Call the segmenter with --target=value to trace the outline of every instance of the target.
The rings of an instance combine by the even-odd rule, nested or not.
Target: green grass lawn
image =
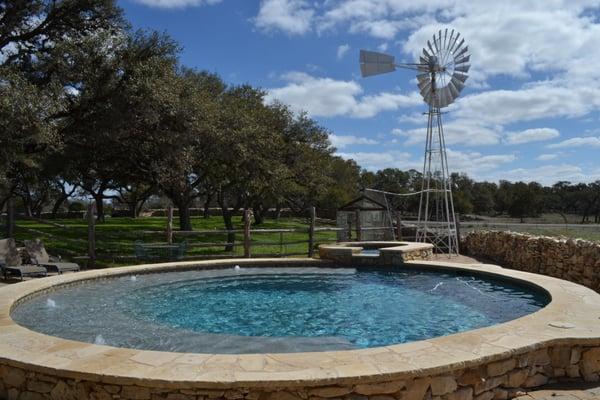
[[[96,250],[100,264],[108,265],[131,264],[132,260],[123,259],[123,256],[134,257],[133,243],[137,240],[148,242],[166,242],[165,230],[167,222],[166,217],[149,217],[136,219],[120,218],[107,218],[106,222],[96,224]],[[68,258],[87,255],[87,221],[82,219],[58,219],[45,221],[31,220],[18,220],[16,224],[16,241],[36,238],[42,239],[51,254]],[[252,255],[272,255],[289,254],[306,255],[308,251],[308,223],[307,219],[291,218],[282,218],[278,220],[267,220],[262,224],[253,226],[252,229],[302,229],[304,232],[266,233],[252,232]],[[225,233],[213,233],[183,237],[175,232],[174,241],[179,242],[186,240],[189,245],[186,256],[224,256],[243,255],[243,233],[236,233],[234,252],[226,252],[223,245],[204,247],[199,245],[210,243],[225,243],[227,238]],[[222,217],[211,217],[207,219],[193,216],[192,223],[195,231],[224,230]],[[316,232],[315,239],[316,243],[335,240],[336,232]],[[243,225],[240,217],[234,217],[235,229],[243,229]],[[178,230],[178,219],[174,218],[174,230]],[[318,226],[333,226],[320,224]]]
[[[148,217],[135,219],[118,217],[120,218],[107,218],[106,222],[96,224],[96,246],[99,264],[109,266],[135,263],[133,244],[137,239],[147,243],[166,242],[166,217]],[[18,220],[16,224],[16,239],[20,242],[27,239],[39,238],[43,240],[50,254],[62,256],[67,259],[87,255],[87,222],[83,219],[58,219],[45,221],[29,220]],[[300,218],[282,218],[278,220],[266,220],[262,225],[254,225],[251,229],[298,229],[303,231],[282,233],[274,232],[252,232],[252,256],[307,255],[308,249],[308,220]],[[600,229],[596,227],[575,226],[563,227],[538,225],[534,226],[525,226],[509,219],[500,218],[486,220],[486,225],[470,226],[465,222],[462,227],[463,234],[475,229],[496,230],[508,230],[539,235],[579,238],[596,241],[600,241]],[[189,245],[186,256],[206,257],[243,256],[243,233],[237,233],[233,251],[225,251],[226,234],[217,232],[184,237],[175,233],[174,242],[187,241]],[[192,217],[192,223],[195,231],[213,231],[224,230],[222,217],[217,216],[206,219],[199,217]],[[316,232],[315,244],[336,241],[336,232]],[[526,223],[556,223],[556,216],[545,216],[539,220],[529,219]],[[243,225],[240,217],[234,217],[235,229],[243,230]],[[511,224],[508,226],[493,226],[494,222]],[[178,230],[178,218],[174,219],[174,229]],[[201,246],[209,243],[224,243],[220,245]],[[320,226],[333,227],[333,225],[317,224]]]

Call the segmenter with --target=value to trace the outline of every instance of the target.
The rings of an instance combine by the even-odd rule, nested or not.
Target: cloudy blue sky
[[[362,79],[359,74],[358,50],[364,48],[389,52],[401,61],[411,62],[434,32],[445,26],[459,30],[466,39],[472,55],[471,75],[460,99],[446,110],[445,120],[450,170],[467,173],[477,179],[537,180],[547,185],[561,179],[576,182],[600,179],[600,5],[598,1],[574,0],[515,1],[440,0],[418,1],[387,0],[118,0],[135,28],[149,28],[167,32],[183,45],[182,62],[186,65],[219,73],[229,83],[251,83],[268,91],[270,99],[278,99],[298,110],[304,110],[332,132],[331,139],[341,156],[354,159],[365,168],[374,170],[386,167],[420,168],[424,144],[425,106],[416,89],[416,81],[411,71],[399,71],[392,74]]]

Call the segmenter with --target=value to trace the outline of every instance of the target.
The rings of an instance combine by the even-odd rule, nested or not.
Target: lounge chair
[[[78,264],[70,262],[55,261],[49,256],[41,240],[36,239],[34,240],[28,240],[24,241],[26,251],[29,256],[31,263],[45,268],[50,272],[56,272],[60,274],[64,272],[75,272],[80,271],[80,267]]]
[[[6,279],[9,274],[19,276],[22,281],[25,276],[46,276],[47,272],[46,268],[36,265],[22,265],[22,261],[17,249],[14,239],[2,239],[0,242],[0,267],[5,279]]]

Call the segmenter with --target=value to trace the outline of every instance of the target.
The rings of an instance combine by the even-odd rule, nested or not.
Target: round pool
[[[461,272],[419,269],[287,268],[232,268],[154,273],[84,281],[36,295],[22,302],[12,310],[11,316],[19,324],[36,331],[68,339],[138,349],[203,353],[260,353],[341,350],[383,346],[437,337],[505,322],[536,311],[549,303],[549,296],[544,291],[511,281]]]

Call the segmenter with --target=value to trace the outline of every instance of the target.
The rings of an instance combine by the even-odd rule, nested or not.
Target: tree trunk
[[[52,219],[55,219],[58,212],[58,211],[64,202],[68,199],[69,195],[63,194],[54,202],[51,213]]]
[[[101,194],[94,194],[93,197],[95,201],[96,205],[96,211],[97,221],[100,222],[105,222],[104,205],[103,200],[104,196]]]
[[[180,231],[191,231],[193,230],[191,222],[190,209],[190,204],[184,201],[182,201],[177,204],[179,215]]]
[[[265,210],[262,204],[258,204],[253,207],[254,220],[256,225],[261,225],[264,221]]]
[[[219,193],[218,198],[218,202],[221,209],[223,219],[226,230],[231,231],[234,229],[232,218],[232,212],[229,210],[227,202],[224,197],[223,193]],[[230,252],[234,250],[235,238],[235,233],[229,232],[227,235],[227,243],[224,250],[227,252]]]
[[[204,206],[203,213],[203,217],[204,219],[208,219],[210,216],[210,204],[212,200],[213,195],[212,194],[208,194],[205,201]]]
[[[129,202],[128,205],[129,216],[134,219],[137,218],[138,214],[137,202]]]

